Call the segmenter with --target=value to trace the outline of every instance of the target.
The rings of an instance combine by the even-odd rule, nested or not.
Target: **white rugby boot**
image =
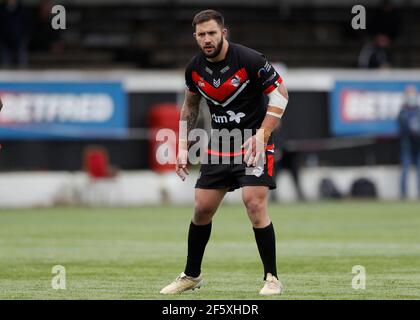
[[[271,295],[282,294],[284,290],[283,286],[279,280],[274,276],[270,273],[267,273],[265,282],[264,287],[260,290],[259,294],[262,295]]]
[[[188,276],[183,272],[174,280],[174,281],[165,287],[159,292],[162,294],[178,294],[188,290],[192,290],[200,288],[203,284],[203,280],[201,276],[201,274],[197,277],[196,278]]]

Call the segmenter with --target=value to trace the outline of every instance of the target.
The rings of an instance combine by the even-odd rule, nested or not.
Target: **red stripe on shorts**
[[[267,162],[268,174],[271,178],[273,176],[274,160],[274,155],[272,154],[268,154],[267,157]]]

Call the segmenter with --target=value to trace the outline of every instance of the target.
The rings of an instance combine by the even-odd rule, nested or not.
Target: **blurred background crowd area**
[[[211,7],[221,11],[225,16],[230,39],[261,51],[273,61],[281,62],[289,67],[364,68],[388,67],[411,68],[420,67],[420,19],[420,0],[357,1],[367,9],[367,30],[354,30],[351,26],[353,1],[313,0],[300,1],[282,0],[246,0],[202,1],[178,0],[125,0],[120,1],[94,0],[74,1],[26,0],[2,0],[0,7],[0,26],[1,64],[3,68],[29,68],[33,69],[52,68],[183,68],[196,51],[196,45],[192,38],[191,22],[194,14],[203,9]],[[51,7],[57,3],[66,7],[66,30],[53,30],[51,26]]]

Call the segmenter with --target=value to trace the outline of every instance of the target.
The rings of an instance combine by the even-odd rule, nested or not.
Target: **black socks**
[[[198,277],[201,272],[201,265],[205,249],[206,246],[210,237],[212,224],[211,222],[206,225],[195,225],[192,221],[190,224],[188,236],[188,252],[187,261],[184,273],[188,276],[193,277]],[[277,278],[276,257],[276,251],[275,234],[273,225],[271,222],[266,228],[253,228],[258,249],[264,268],[264,281],[267,273],[270,273]]]
[[[184,273],[188,276],[193,277],[198,277],[201,272],[201,265],[206,245],[210,237],[212,223],[205,225],[195,225],[192,221],[190,224],[188,236],[188,252],[187,261]]]
[[[267,227],[261,228],[253,228],[258,249],[264,268],[264,281],[268,272],[277,278],[276,257],[276,251],[275,234],[272,222]]]

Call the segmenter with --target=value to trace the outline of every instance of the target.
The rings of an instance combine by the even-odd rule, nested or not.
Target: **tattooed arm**
[[[176,166],[176,172],[183,181],[189,173],[187,168],[188,162],[188,139],[187,139],[189,132],[195,128],[196,126],[199,113],[199,104],[201,99],[201,95],[192,92],[186,89],[184,103],[181,109],[180,121],[186,122],[186,124],[181,125],[180,135],[179,142],[179,147]],[[186,132],[183,132],[182,128],[186,128]]]
[[[185,95],[184,103],[181,109],[180,121],[186,121],[186,126],[187,132],[184,133],[184,137],[180,134],[180,142],[183,141],[183,146],[188,147],[185,145],[189,132],[196,127],[198,117],[199,113],[199,104],[201,99],[201,95],[186,90]]]

